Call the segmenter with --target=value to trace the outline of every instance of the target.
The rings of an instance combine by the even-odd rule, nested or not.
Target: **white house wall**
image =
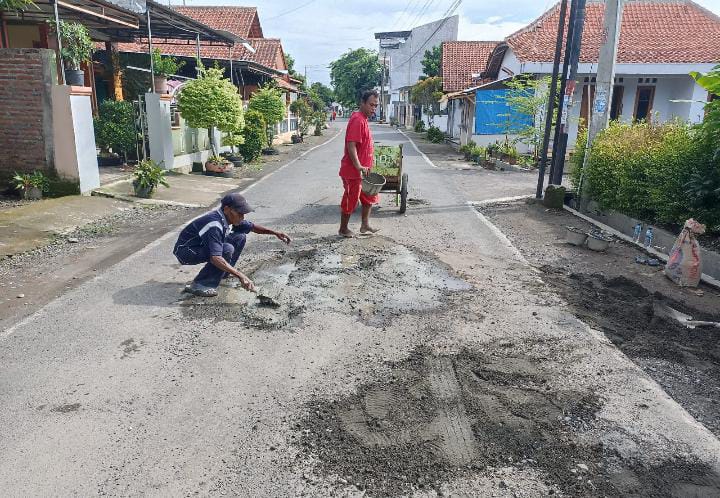
[[[390,60],[389,65],[389,85],[392,93],[400,88],[412,86],[416,83],[423,72],[421,63],[424,57],[425,50],[429,50],[445,41],[457,41],[459,19],[458,15],[413,28],[410,37],[396,49],[380,49],[381,55],[387,54]]]

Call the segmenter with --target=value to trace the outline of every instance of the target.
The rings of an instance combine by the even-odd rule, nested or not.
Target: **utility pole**
[[[548,89],[548,103],[547,107],[541,157],[536,195],[536,199],[541,199],[544,185],[545,175],[548,158],[548,150],[555,106],[555,102],[557,97],[557,85],[559,73],[559,68],[567,14],[567,6],[568,0],[562,0],[560,8],[557,39],[553,65],[553,69],[550,86]]]
[[[574,19],[571,11],[571,26],[572,36],[569,36],[570,54],[568,61],[568,67],[564,68],[565,91],[562,97],[559,125],[559,142],[554,146],[553,167],[553,173],[550,182],[555,185],[561,185],[568,138],[568,119],[569,109],[576,86],[576,79],[582,41],[583,28],[585,17],[585,10],[586,0],[573,0],[573,5],[576,9]]]
[[[596,136],[607,127],[609,121],[613,96],[616,58],[621,28],[621,23],[623,8],[623,0],[606,0],[605,7],[603,37],[601,41],[597,71],[595,95],[588,131],[586,150],[578,190],[578,197],[582,197],[584,174],[588,159],[590,148]],[[587,180],[583,186],[587,189]]]

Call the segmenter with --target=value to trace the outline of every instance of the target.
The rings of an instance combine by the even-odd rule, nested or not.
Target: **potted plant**
[[[154,76],[155,92],[161,94],[166,94],[168,91],[167,82],[167,78],[176,74],[178,70],[184,66],[185,61],[178,62],[175,57],[163,57],[159,49],[155,48],[152,53],[153,68]]]
[[[156,162],[150,159],[139,161],[133,172],[134,177],[133,184],[135,195],[142,198],[150,198],[155,188],[159,185],[166,187],[170,187],[165,178],[167,172],[160,167]]]
[[[198,79],[192,80],[185,84],[177,96],[178,110],[189,126],[193,128],[207,128],[212,156],[216,156],[220,153],[212,128],[216,128],[223,132],[239,136],[244,124],[243,117],[244,113],[242,100],[237,89],[229,79],[223,77],[224,70],[217,68],[202,68]]]
[[[302,143],[304,139],[303,137],[308,133],[312,114],[312,109],[305,98],[300,98],[291,103],[290,107],[290,111],[297,116],[298,122],[297,134],[292,136],[291,139],[293,143]]]
[[[206,175],[211,176],[221,176],[228,177],[232,176],[233,168],[233,163],[221,156],[212,155],[208,159],[205,164]]]
[[[28,200],[38,200],[42,198],[43,192],[47,192],[49,189],[49,179],[40,171],[33,171],[33,173],[24,173],[22,174],[15,172],[12,180],[16,190],[20,191],[23,199]]]
[[[84,25],[76,22],[68,22],[60,21],[59,26],[59,35],[62,46],[61,54],[65,65],[65,82],[67,85],[80,86],[84,86],[85,82],[84,73],[81,69],[81,64],[90,62],[95,47],[88,30]]]
[[[322,136],[322,130],[327,118],[325,111],[318,111],[313,114],[313,123],[315,127],[314,130],[314,136]]]

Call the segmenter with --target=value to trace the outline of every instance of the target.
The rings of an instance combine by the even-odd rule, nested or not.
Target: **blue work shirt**
[[[223,255],[223,245],[228,234],[232,231],[235,233],[247,234],[253,230],[254,224],[248,221],[244,221],[235,227],[231,227],[221,209],[217,209],[209,212],[196,219],[183,229],[180,234],[174,248],[173,254],[177,255],[178,249],[183,248],[190,249],[197,253],[206,250],[209,257]]]

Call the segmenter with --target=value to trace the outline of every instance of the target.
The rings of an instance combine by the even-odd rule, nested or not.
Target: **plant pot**
[[[302,143],[303,141],[303,137],[299,135],[292,135],[291,138],[291,142],[294,144]]]
[[[22,195],[23,199],[28,200],[38,200],[42,199],[42,190],[37,187],[32,186],[22,189]]]
[[[64,73],[65,75],[65,81],[66,85],[75,86],[85,86],[85,80],[84,71],[80,70],[66,69]]]
[[[578,246],[582,246],[588,238],[588,234],[574,227],[568,226],[564,228],[566,228],[566,242],[572,245]]]
[[[167,76],[155,75],[154,77],[155,93],[162,94],[168,94]]]
[[[599,237],[600,236],[590,235],[587,239],[587,244],[588,248],[594,251],[602,252],[608,249],[610,241],[607,239]]]
[[[154,186],[141,187],[137,184],[133,184],[134,188],[135,196],[141,198],[149,198],[151,197],[154,190]]]
[[[212,161],[206,161],[205,166],[206,176],[216,176],[231,177],[233,173],[234,165],[229,161],[220,163]]]
[[[279,153],[280,152],[276,149],[271,147],[272,148],[266,148],[262,150],[262,154],[265,155],[278,155]]]
[[[98,162],[98,166],[102,167],[105,166],[121,166],[123,163],[123,158],[116,154],[108,154],[106,155],[98,155],[97,158]]]

